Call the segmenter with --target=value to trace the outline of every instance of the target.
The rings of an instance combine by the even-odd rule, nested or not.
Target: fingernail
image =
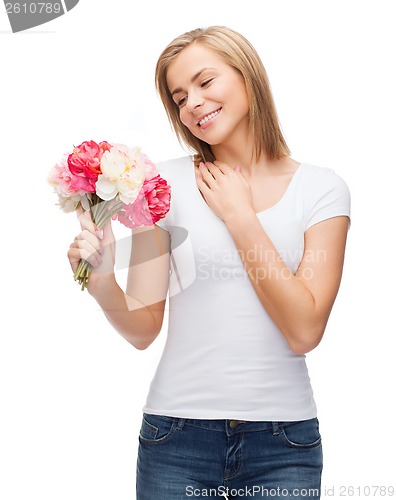
[[[99,239],[103,239],[103,231],[102,229],[98,229],[96,232],[96,234]]]
[[[201,162],[200,161],[199,167],[206,167],[205,163]]]

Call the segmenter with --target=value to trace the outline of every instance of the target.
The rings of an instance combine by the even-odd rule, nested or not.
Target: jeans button
[[[231,420],[229,426],[230,424],[230,428],[234,429],[236,427],[240,424],[243,423],[245,423],[245,421],[235,420]]]

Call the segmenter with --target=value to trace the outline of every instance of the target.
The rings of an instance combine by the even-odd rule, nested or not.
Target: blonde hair
[[[211,161],[215,159],[209,144],[195,137],[181,121],[179,115],[179,109],[173,100],[167,84],[167,71],[170,64],[180,52],[193,43],[199,43],[214,51],[223,58],[225,62],[238,71],[244,77],[249,104],[249,125],[252,131],[254,139],[254,149],[253,153],[257,161],[264,150],[270,159],[277,159],[290,155],[290,151],[282,134],[267,74],[259,55],[247,39],[237,32],[224,26],[212,26],[205,28],[199,28],[185,33],[174,39],[162,52],[157,62],[155,74],[155,80],[156,88],[162,101],[171,124],[179,141],[184,143],[197,153],[195,161]]]

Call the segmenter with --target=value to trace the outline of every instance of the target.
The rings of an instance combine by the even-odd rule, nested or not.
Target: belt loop
[[[184,426],[185,420],[184,418],[179,418],[177,424],[177,430],[182,430]]]
[[[280,434],[279,427],[279,423],[277,421],[273,421],[272,423],[273,431],[273,435],[276,436]]]

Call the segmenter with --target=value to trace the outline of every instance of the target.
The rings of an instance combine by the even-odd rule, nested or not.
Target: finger
[[[194,166],[195,175],[200,177],[201,175],[201,168],[200,170],[199,166]]]
[[[101,253],[96,250],[88,241],[84,240],[77,240],[77,249],[73,245],[69,251],[70,251],[72,255],[85,260],[94,267],[96,267],[100,265],[102,261],[102,257]]]
[[[238,163],[235,168],[230,167],[229,165],[223,162],[215,160],[215,162],[214,163],[218,165],[219,169],[223,171],[224,174],[228,174],[231,175],[235,173],[237,174],[240,180],[242,180],[243,183],[247,188],[249,185],[244,176],[242,168]]]
[[[89,210],[85,211],[78,217],[80,222],[81,228],[89,231],[94,234],[99,238],[103,238],[103,233],[101,229],[99,229],[97,225],[93,222],[91,214]]]
[[[92,220],[92,216],[90,210],[85,210],[80,207],[79,208],[77,211],[77,217],[80,222],[85,219],[93,221]]]
[[[215,177],[214,176],[210,171],[206,164],[202,163],[199,166],[200,172],[202,177],[206,182],[209,186],[210,185],[210,181],[211,183]]]
[[[90,249],[80,248],[77,242],[73,242],[70,246],[67,255],[68,258],[73,271],[74,273],[78,266],[81,259],[83,259],[93,266],[91,267],[98,267],[102,263],[102,259],[101,255],[90,252]]]
[[[202,174],[201,176],[196,176],[196,182],[199,189],[202,193],[204,192],[208,192],[206,191],[211,189],[210,188],[203,178]]]
[[[105,225],[102,230],[103,232],[103,237],[101,240],[102,245],[107,245],[115,242],[115,239],[114,234],[112,228],[111,220],[110,219]]]
[[[77,249],[74,243],[70,246],[70,247],[67,253],[67,256],[73,271],[74,272],[76,271],[80,258],[80,253],[78,247]]]
[[[89,231],[87,230],[83,230],[80,234],[76,236],[75,241],[80,242],[87,241],[96,251],[101,252],[103,247],[102,243],[101,242],[97,237],[97,236],[93,234]]]
[[[215,179],[216,179],[221,175],[224,173],[213,163],[211,162],[206,162],[204,165],[206,166],[208,170]]]
[[[225,173],[234,171],[235,170],[226,163],[216,160],[213,163],[221,172],[225,174]]]
[[[201,192],[202,192],[205,190],[209,190],[210,188],[204,179],[202,169],[198,167],[196,167],[195,178],[196,176],[196,181],[197,185]],[[204,165],[203,162],[202,165]]]

